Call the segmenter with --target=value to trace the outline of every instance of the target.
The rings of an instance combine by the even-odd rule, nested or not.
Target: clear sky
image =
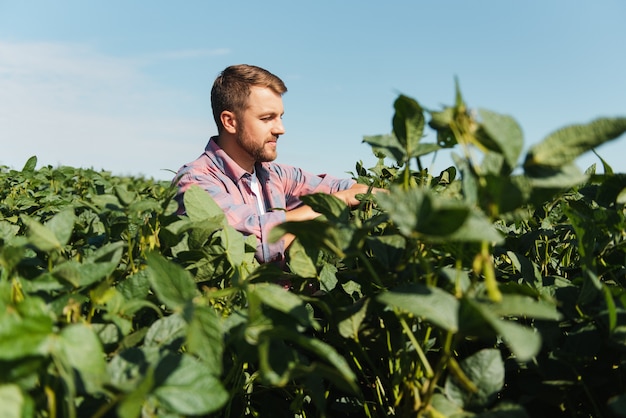
[[[626,0],[528,0],[350,1],[344,0],[286,1],[176,1],[0,0],[0,164],[18,169],[34,154],[41,165],[68,165],[169,180],[181,165],[197,157],[216,130],[211,114],[209,94],[214,77],[229,64],[246,63],[262,66],[284,79],[289,90],[284,97],[286,134],[279,140],[279,162],[299,166],[308,171],[346,177],[360,159],[367,167],[375,162],[368,145],[361,143],[364,135],[390,133],[394,99],[401,93],[415,98],[426,108],[436,109],[453,103],[455,75],[468,106],[512,115],[524,130],[526,149],[552,131],[568,124],[587,122],[599,116],[626,116]],[[626,172],[626,135],[597,149],[616,171]],[[436,174],[449,165],[449,157],[442,155],[422,162]],[[582,169],[599,160],[592,154],[577,160]],[[431,131],[423,141],[434,142]]]

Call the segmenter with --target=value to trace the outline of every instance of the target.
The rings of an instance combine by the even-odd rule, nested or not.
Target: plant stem
[[[437,387],[437,383],[442,376],[447,367],[452,351],[452,346],[454,335],[453,333],[448,331],[445,336],[445,340],[442,349],[442,354],[433,376],[424,387],[424,392],[422,397],[423,401],[421,408],[422,411],[429,407],[433,396]]]
[[[487,292],[491,300],[495,302],[500,302],[502,299],[502,295],[498,287],[497,281],[495,275],[495,271],[492,257],[489,250],[489,243],[486,241],[482,241],[481,246],[481,254],[484,279]]]
[[[405,333],[411,342],[415,349],[417,353],[421,363],[425,370],[425,374],[427,378],[432,378],[434,373],[430,364],[423,351],[421,346],[416,339],[412,331],[403,317],[398,315],[399,320]]]
[[[57,414],[56,407],[56,400],[54,391],[49,387],[51,386],[46,385],[44,389],[47,401],[49,416],[49,418],[56,418]]]

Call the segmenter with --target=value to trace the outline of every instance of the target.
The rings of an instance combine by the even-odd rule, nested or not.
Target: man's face
[[[236,138],[238,146],[244,155],[256,162],[267,162],[275,160],[277,156],[277,142],[278,136],[284,134],[285,130],[281,120],[284,110],[281,96],[268,88],[252,86],[245,111],[237,119],[238,132]]]

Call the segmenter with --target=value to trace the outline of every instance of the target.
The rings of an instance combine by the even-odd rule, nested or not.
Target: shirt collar
[[[231,180],[236,183],[242,178],[250,174],[236,163],[217,143],[217,137],[211,137],[205,149],[205,154],[214,160],[214,161]],[[265,184],[269,179],[269,167],[271,163],[257,163],[255,165],[255,169],[260,182]]]

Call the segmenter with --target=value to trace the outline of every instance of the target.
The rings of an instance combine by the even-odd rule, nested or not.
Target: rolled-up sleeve
[[[350,187],[356,183],[353,179],[341,179],[325,174],[312,174],[294,167],[283,165],[274,165],[272,167],[274,174],[271,178],[270,183],[280,183],[280,188],[273,184],[268,188],[273,194],[275,190],[281,195],[285,202],[283,207],[287,210],[291,210],[301,205],[300,197],[310,194],[317,193],[332,193],[350,188]],[[276,198],[281,198],[281,196],[276,196]]]

